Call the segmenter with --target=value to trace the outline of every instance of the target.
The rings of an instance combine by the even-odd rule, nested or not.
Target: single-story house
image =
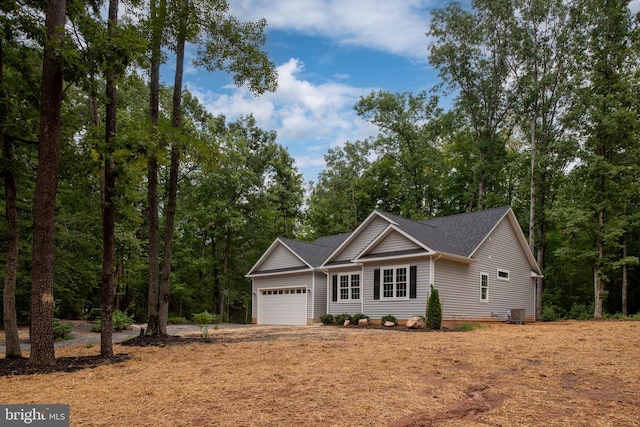
[[[503,207],[419,221],[415,221],[377,210],[372,212],[353,232],[320,238],[310,243],[286,238],[277,238],[246,275],[252,280],[252,323],[279,325],[305,325],[317,322],[322,314],[363,313],[374,322],[389,314],[401,321],[417,315],[425,315],[431,284],[439,291],[444,322],[495,321],[509,320],[512,312],[525,317],[517,320],[535,321],[536,278],[542,274],[511,208]]]

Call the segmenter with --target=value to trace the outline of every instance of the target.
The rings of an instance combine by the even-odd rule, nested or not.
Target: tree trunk
[[[180,141],[172,141],[171,154],[168,201],[165,222],[165,234],[159,302],[159,325],[161,334],[166,334],[168,315],[170,291],[170,280],[174,223],[177,201],[178,178],[180,159]],[[185,43],[186,39],[187,21],[189,10],[189,0],[183,0],[184,9],[181,15],[180,26],[176,48],[176,68],[172,104],[172,127],[177,130],[181,129],[182,110],[181,106]]]
[[[602,277],[600,273],[601,267],[604,262],[604,210],[600,209],[598,214],[599,228],[599,233],[597,245],[598,257],[594,269],[594,318],[599,321],[602,317],[603,311],[603,296],[604,285]]]
[[[53,320],[54,310],[53,288],[54,262],[54,240],[55,210],[60,154],[61,130],[61,110],[64,56],[59,53],[63,50],[66,0],[46,0],[46,35],[43,64],[41,95],[40,127],[38,157],[33,219],[33,252],[31,308],[31,348],[29,364],[33,366],[55,365]]]
[[[159,263],[159,248],[158,211],[159,207],[158,194],[158,163],[155,146],[149,155],[147,168],[148,176],[148,199],[149,245],[148,250],[149,258],[148,318],[147,335],[160,335],[159,308],[159,278],[160,274]],[[150,121],[153,128],[157,133],[159,113],[160,74],[162,35],[166,11],[166,0],[152,0],[150,4],[151,17],[153,28],[151,46],[150,98]]]
[[[5,138],[4,133],[0,132],[0,141],[3,145],[3,156],[8,165],[5,176],[5,188],[7,227],[7,251],[3,295],[3,317],[6,346],[6,358],[22,358],[19,340],[17,323],[16,300],[15,294],[17,278],[19,247],[19,235],[17,214],[16,187],[15,177],[13,169],[13,152],[10,140]],[[3,114],[0,120],[5,120]],[[0,70],[2,65],[0,60]]]
[[[3,150],[3,160],[6,164],[4,181],[5,187],[5,209],[7,221],[7,250],[3,294],[3,317],[6,347],[5,358],[21,358],[22,356],[19,342],[16,307],[16,290],[19,248],[19,229],[17,213],[16,184],[15,180],[13,151],[10,139],[4,133],[6,118],[6,105],[3,101],[0,105],[0,144]],[[3,69],[3,41],[0,37],[0,90],[5,91]]]
[[[628,270],[627,266],[626,261],[628,254],[628,239],[626,230],[623,234],[623,244],[622,242],[623,258],[624,262],[622,266],[622,314],[626,316],[628,313]]]
[[[108,67],[106,74],[106,115],[104,182],[104,200],[102,212],[103,216],[103,253],[101,307],[101,348],[100,353],[102,357],[113,357],[112,330],[112,319],[115,288],[114,284],[115,236],[115,208],[114,204],[115,188],[115,166],[113,156],[113,139],[116,134],[117,103],[116,94],[116,76],[114,71]],[[118,0],[109,0],[108,27],[109,39],[113,40],[116,36],[116,31],[118,15]]]

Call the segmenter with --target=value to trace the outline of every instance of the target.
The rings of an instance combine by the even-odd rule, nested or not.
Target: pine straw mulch
[[[115,345],[115,352],[126,360],[71,372],[7,376],[0,378],[0,403],[69,403],[72,426],[292,426],[489,426],[640,426],[640,322],[568,322],[519,325],[496,324],[467,333],[406,333],[373,328],[307,327],[259,327],[246,329],[210,331],[208,341],[198,337],[181,337],[179,346],[167,341],[163,347]],[[80,345],[55,349],[58,362],[67,358],[96,357],[100,346],[89,348]]]

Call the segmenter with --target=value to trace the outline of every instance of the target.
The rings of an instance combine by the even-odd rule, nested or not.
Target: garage
[[[262,289],[258,291],[258,324],[265,325],[306,325],[307,299],[307,291],[306,287],[295,287],[297,288],[275,289]]]

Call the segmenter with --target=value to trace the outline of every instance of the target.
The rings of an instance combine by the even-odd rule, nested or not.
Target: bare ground
[[[5,376],[0,379],[0,403],[69,403],[71,408],[71,425],[86,426],[294,426],[544,426],[640,426],[640,322],[569,322],[519,325],[497,324],[467,333],[411,333],[385,330],[332,327],[260,327],[248,329],[209,331],[208,340],[198,336],[169,339],[160,346],[114,346],[120,360],[70,372]],[[60,363],[69,358],[96,358],[100,348],[77,345],[55,349]],[[0,358],[0,368],[13,362]]]

